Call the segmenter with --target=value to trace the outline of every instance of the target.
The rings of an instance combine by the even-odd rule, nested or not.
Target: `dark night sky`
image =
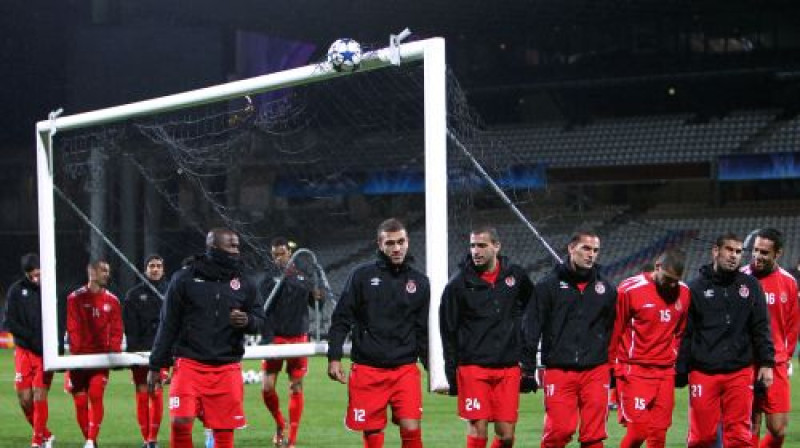
[[[390,35],[408,26],[419,37],[442,36],[448,38],[448,58],[462,81],[471,74],[459,62],[474,56],[472,47],[465,41],[484,43],[493,53],[495,69],[502,73],[505,64],[532,46],[562,48],[567,52],[583,51],[585,55],[614,51],[621,45],[640,46],[648,39],[673,40],[669,27],[687,30],[703,27],[719,32],[735,33],[738,22],[769,31],[771,17],[787,17],[786,8],[798,12],[797,1],[771,0],[754,3],[746,0],[663,0],[516,0],[492,3],[481,0],[430,0],[423,2],[356,0],[332,0],[322,9],[318,0],[24,0],[1,2],[0,11],[1,53],[2,57],[0,105],[2,147],[33,144],[33,125],[55,108],[67,105],[66,115],[80,111],[80,82],[70,64],[91,62],[89,70],[107,71],[112,78],[116,67],[104,67],[102,58],[75,51],[76,42],[90,34],[96,39],[103,40],[103,29],[113,33],[127,27],[151,26],[156,30],[152,39],[167,38],[157,28],[190,28],[216,34],[222,42],[221,67],[211,67],[208,75],[193,73],[198,83],[232,69],[231,37],[236,30],[260,31],[266,34],[307,41],[323,48],[338,37],[354,37],[364,43],[384,44]],[[131,99],[156,96],[172,86],[159,86],[158,55],[147,63],[149,41],[141,44],[125,46],[119,58],[128,58],[142,66],[142,85],[136,85]],[[500,43],[511,45],[506,59],[497,50]],[[106,104],[91,104],[91,108],[116,104],[117,98],[109,97]],[[203,48],[189,45],[188,52],[202,52]],[[488,87],[479,82],[471,85],[478,90]],[[517,68],[509,68],[505,74],[514,73]],[[147,95],[149,86],[156,93]]]
[[[50,2],[35,0],[23,2],[4,2],[2,8],[7,10],[0,14],[0,28],[2,32],[2,68],[0,72],[0,83],[4,86],[0,90],[0,113],[3,123],[0,138],[3,142],[3,147],[33,142],[34,126],[35,121],[45,118],[49,110],[64,100],[65,65],[67,45],[67,36],[71,13],[70,1]]]

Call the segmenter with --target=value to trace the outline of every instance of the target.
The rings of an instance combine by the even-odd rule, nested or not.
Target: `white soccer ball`
[[[327,54],[328,61],[336,71],[346,72],[350,72],[354,71],[358,68],[362,58],[362,52],[360,44],[355,40],[347,38],[343,38],[335,41],[330,47]]]
[[[243,380],[244,384],[255,384],[261,382],[261,375],[260,371],[253,370],[247,370],[242,372]]]

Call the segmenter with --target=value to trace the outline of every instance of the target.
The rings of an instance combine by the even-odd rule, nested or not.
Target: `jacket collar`
[[[569,267],[569,259],[567,259],[562,263],[557,265],[554,269],[555,274],[560,280],[565,281],[571,284],[576,284],[584,282],[592,283],[603,279],[599,272],[600,265],[596,264],[590,269],[588,271],[585,276],[581,276]]]
[[[37,284],[33,282],[25,275],[22,278],[21,285],[28,289],[34,290],[38,292],[40,290],[40,286]]]
[[[470,254],[467,254],[460,264],[460,266],[463,270],[466,282],[472,284],[478,284],[485,283],[480,277],[480,273],[476,268],[473,262]],[[500,270],[498,274],[498,278],[502,278],[503,274],[507,269],[509,265],[507,257],[498,254],[498,261],[500,264]]]
[[[732,283],[737,278],[738,271],[726,272],[715,271],[713,268],[713,264],[702,265],[700,269],[700,273],[703,278],[715,285],[719,285],[726,286]]]
[[[405,258],[403,262],[399,265],[394,265],[389,257],[385,255],[382,251],[376,249],[376,265],[380,268],[392,272],[401,272],[409,270],[411,268],[410,264],[414,262],[414,258],[411,254],[407,253]]]

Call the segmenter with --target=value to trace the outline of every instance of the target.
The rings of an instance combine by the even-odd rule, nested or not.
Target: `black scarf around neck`
[[[214,280],[229,280],[240,276],[242,271],[243,265],[239,255],[229,253],[216,248],[209,248],[203,256],[197,258],[193,264],[194,268],[203,276]]]

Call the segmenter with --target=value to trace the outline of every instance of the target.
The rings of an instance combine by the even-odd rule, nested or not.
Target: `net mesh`
[[[407,64],[263,94],[71,132],[60,132],[55,139],[54,183],[64,196],[56,204],[56,230],[59,289],[65,292],[85,281],[83,266],[91,256],[107,255],[116,271],[111,289],[120,295],[137,280],[131,273],[149,252],[163,255],[169,272],[177,270],[184,259],[203,250],[205,231],[223,225],[239,233],[247,266],[257,278],[275,270],[270,257],[269,242],[274,236],[282,235],[313,251],[329,282],[329,300],[320,315],[314,314],[311,329],[321,323],[325,334],[332,306],[353,266],[374,257],[376,224],[393,215],[403,220],[409,230],[412,252],[422,270],[430,260],[425,260],[423,65]],[[448,73],[448,177],[448,181],[449,270],[452,274],[467,251],[469,229],[476,224],[496,224],[506,245],[503,252],[530,268],[553,263],[548,254],[476,170],[464,151],[468,151],[536,225],[547,224],[547,208],[541,205],[557,194],[536,174],[541,167],[520,157],[498,134],[487,132],[452,73]],[[102,239],[74,209],[79,208],[107,239]],[[319,279],[314,267],[306,276]],[[119,248],[119,255],[109,249],[109,242]]]

